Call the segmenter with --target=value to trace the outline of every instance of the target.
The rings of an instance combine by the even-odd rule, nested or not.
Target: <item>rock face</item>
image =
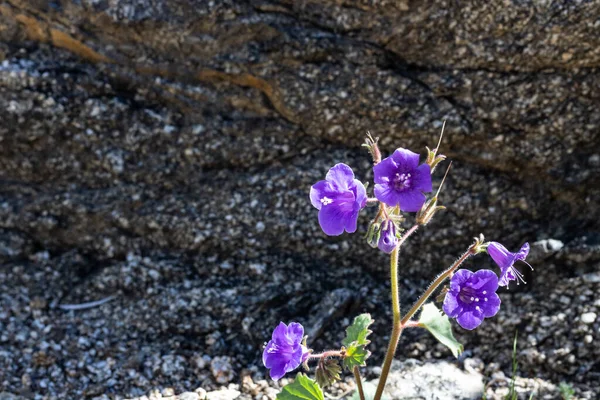
[[[320,1],[194,1],[190,0],[56,1],[0,1],[0,108],[0,250],[2,293],[2,347],[28,349],[0,358],[0,381],[13,391],[63,396],[67,393],[142,395],[151,387],[175,386],[183,391],[216,384],[210,365],[214,357],[231,357],[231,381],[239,380],[243,373],[258,374],[260,346],[278,320],[310,321],[316,347],[339,342],[344,320],[359,311],[373,311],[382,337],[387,328],[386,256],[366,246],[359,234],[328,238],[321,233],[307,191],[336,162],[351,164],[360,180],[372,179],[368,155],[359,147],[367,130],[379,137],[386,153],[400,146],[416,150],[435,145],[443,119],[447,121],[443,150],[455,163],[441,198],[449,210],[424,229],[403,251],[403,303],[412,302],[429,277],[454,259],[479,232],[510,247],[539,240],[536,274],[528,276],[527,297],[561,300],[560,285],[579,288],[566,298],[586,322],[600,311],[593,282],[579,277],[596,275],[600,258],[599,199],[600,145],[598,104],[600,47],[595,23],[600,15],[598,3],[499,2]],[[572,343],[563,353],[553,353],[552,340],[544,338],[548,358],[566,358],[555,365],[535,357],[527,361],[539,377],[574,381],[585,394],[594,352],[579,349],[582,359],[566,360],[579,344]],[[591,349],[598,339],[598,319],[565,337],[591,337],[580,345]],[[111,294],[118,298],[92,310],[63,311],[58,305],[99,300]],[[497,343],[497,336],[478,336],[473,345]],[[526,310],[519,315],[524,325],[541,317]],[[364,230],[370,216],[365,211],[359,222]],[[492,362],[490,351],[478,356]],[[343,301],[328,293],[344,293]],[[504,340],[509,348],[513,331]]]

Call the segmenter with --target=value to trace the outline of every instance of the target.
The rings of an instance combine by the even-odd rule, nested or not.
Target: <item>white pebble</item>
[[[588,312],[581,315],[581,321],[586,324],[590,324],[594,323],[597,317],[596,313],[592,312]]]

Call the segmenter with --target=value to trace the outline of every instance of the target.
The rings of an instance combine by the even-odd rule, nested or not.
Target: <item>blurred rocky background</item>
[[[408,306],[436,273],[453,261],[479,232],[516,250],[525,240],[534,244],[530,260],[536,271],[525,270],[528,284],[501,291],[503,305],[499,314],[472,333],[456,328],[466,352],[458,362],[423,331],[406,332],[397,359],[417,358],[398,367],[424,371],[434,359],[480,377],[489,398],[501,398],[510,385],[513,339],[517,331],[518,389],[522,398],[561,398],[559,384],[566,381],[575,391],[575,398],[598,399],[600,372],[600,178],[600,1],[525,1],[231,0],[0,0],[0,399],[60,399],[150,397],[229,399],[273,399],[279,386],[268,379],[260,360],[262,346],[279,320],[303,322],[314,348],[339,346],[344,328],[358,312],[371,312],[376,321],[369,378],[376,378],[391,322],[386,255],[365,245],[361,234],[325,237],[308,199],[308,189],[336,162],[346,162],[365,183],[372,178],[368,153],[360,146],[367,130],[379,137],[386,153],[403,146],[424,153],[424,145],[435,146],[443,119],[447,121],[442,151],[455,161],[441,199],[449,209],[416,235],[401,252],[402,303]],[[363,231],[375,210],[366,209],[358,220]],[[488,257],[479,256],[468,267],[491,267]]]

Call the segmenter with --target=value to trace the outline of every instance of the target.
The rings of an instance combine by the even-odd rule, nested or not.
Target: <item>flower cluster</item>
[[[443,304],[443,310],[449,317],[456,318],[460,326],[466,329],[471,330],[480,325],[484,318],[492,317],[498,312],[501,302],[499,297],[496,293],[498,286],[498,278],[494,272],[490,270],[481,270],[474,273],[465,269],[461,269],[456,272],[451,280],[450,287]]]
[[[354,178],[354,174],[352,170],[348,165],[340,163],[331,168],[326,176],[326,180],[319,181],[311,187],[310,193],[310,197],[312,205],[319,210],[318,218],[321,228],[327,235],[334,236],[340,235],[345,231],[349,233],[355,232],[357,228],[357,221],[360,210],[365,207],[367,200],[365,188],[363,184],[358,180]]]
[[[263,351],[263,363],[266,368],[270,369],[270,375],[273,380],[281,379],[285,374],[292,371],[301,365],[307,359],[309,352],[305,345],[302,344],[304,337],[304,329],[301,324],[293,322],[287,325],[281,321],[272,334],[272,339],[268,342]]]
[[[373,167],[375,184],[374,191],[376,198],[389,206],[398,206],[402,211],[411,212],[418,212],[426,201],[426,197],[423,192],[432,192],[432,184],[430,166],[426,164],[418,165],[419,161],[419,155],[407,149],[399,148],[391,156],[384,159],[379,163]]]
[[[427,159],[420,165],[419,154],[400,147],[383,160],[376,140],[369,133],[365,144],[373,157],[374,197],[368,197],[365,185],[355,177],[353,170],[346,164],[338,163],[328,171],[324,180],[319,181],[310,188],[310,201],[318,211],[318,222],[325,235],[336,236],[357,231],[359,213],[370,203],[377,204],[377,213],[370,222],[365,237],[370,246],[393,256],[389,259],[393,308],[399,310],[398,275],[399,248],[419,227],[427,225],[438,211],[445,209],[439,202],[439,196],[449,170],[448,168],[435,193],[427,198],[426,193],[432,192],[432,172],[446,157],[438,152],[441,140],[433,150],[427,149]],[[500,286],[508,288],[510,281],[525,282],[523,274],[514,266],[519,260],[530,266],[525,260],[529,252],[529,244],[525,243],[515,254],[498,242],[485,242],[481,234],[472,246],[454,263],[436,278],[411,309],[401,316],[399,312],[393,314],[394,335],[390,335],[390,343],[382,371],[389,371],[401,331],[410,327],[426,328],[458,357],[463,348],[452,335],[448,317],[455,319],[462,328],[469,330],[475,329],[487,318],[495,316],[500,309],[501,300],[497,292]],[[300,373],[287,390],[291,393],[319,393],[320,389],[340,380],[341,367],[359,376],[358,368],[363,366],[370,353],[367,349],[369,326],[373,321],[369,314],[361,314],[348,328],[340,349],[314,353],[306,347],[303,325],[293,322],[288,325],[282,322],[273,331],[271,340],[266,344],[263,353],[263,362],[273,380],[277,380],[302,365],[307,369],[309,362],[317,362],[315,383]],[[500,269],[499,274],[487,269],[472,271],[459,268],[466,258],[486,251]],[[450,279],[449,287],[445,293],[442,307],[444,316],[433,303],[424,304],[446,279]],[[380,400],[388,373],[383,372],[373,400]],[[405,213],[416,213],[412,228],[402,226],[407,219]],[[420,309],[418,321],[415,316]]]
[[[487,252],[500,268],[500,278],[491,270],[481,270],[474,273],[463,269],[456,272],[451,279],[450,286],[443,303],[443,310],[450,318],[456,318],[460,326],[470,331],[480,325],[484,318],[492,317],[498,312],[501,302],[496,292],[500,285],[508,287],[509,280],[520,280],[524,283],[523,275],[514,267],[514,263],[519,260],[526,263],[525,259],[529,251],[529,244],[525,243],[517,253],[511,253],[501,244],[497,242],[490,242],[487,246]]]
[[[514,266],[516,261],[522,261],[533,269],[525,260],[529,252],[530,247],[528,243],[525,243],[517,253],[512,253],[507,250],[505,246],[497,242],[490,242],[487,248],[487,252],[499,267],[501,271],[499,282],[499,286],[504,286],[508,287],[509,282],[513,280],[519,284],[519,280],[525,283],[523,276]]]
[[[318,219],[321,227],[325,234],[332,236],[341,235],[344,231],[351,233],[356,231],[359,212],[366,206],[367,198],[365,187],[360,181],[356,179],[352,170],[348,165],[340,163],[331,168],[327,174],[325,180],[321,180],[310,188],[310,197],[312,205],[319,210]],[[377,163],[373,168],[375,185],[374,192],[376,199],[385,205],[407,212],[418,212],[422,207],[426,200],[424,193],[432,190],[431,170],[428,164],[419,164],[419,155],[407,149],[399,148],[390,156]],[[395,222],[389,219],[383,221],[382,229],[379,233],[378,247],[386,253],[390,253],[397,243]]]

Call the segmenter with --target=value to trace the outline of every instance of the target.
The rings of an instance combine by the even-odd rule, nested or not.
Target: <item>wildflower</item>
[[[373,167],[375,184],[374,191],[376,198],[389,206],[395,206],[399,205],[401,210],[409,212],[415,212],[419,211],[425,202],[426,198],[423,192],[430,192],[432,189],[430,166],[426,164],[418,165],[419,161],[419,155],[407,149],[399,148],[391,156],[384,159],[378,164]]]
[[[461,269],[454,274],[451,280],[449,289],[444,300],[443,307],[444,312],[451,318],[456,318],[459,325],[465,329],[471,330],[480,325],[484,318],[488,318],[493,316],[498,312],[501,302],[499,297],[496,293],[498,286],[498,277],[492,270],[480,270],[474,273],[472,271]]]
[[[311,187],[310,193],[310,197],[312,205],[319,210],[319,223],[322,229],[327,235],[334,236],[340,235],[345,231],[352,233],[356,231],[358,215],[361,209],[365,207],[367,200],[366,192],[363,184],[358,180],[354,178],[354,174],[351,168],[344,164],[340,163],[331,168],[326,176],[326,180],[319,181]]]
[[[398,239],[396,235],[396,227],[393,221],[387,219],[382,226],[378,242],[378,248],[384,252],[390,254],[398,244]]]
[[[265,347],[263,354],[263,363],[266,368],[270,369],[270,375],[273,380],[279,380],[287,373],[292,371],[302,364],[307,358],[309,354],[308,349],[302,344],[304,333],[304,328],[300,323],[291,322],[288,327],[285,323],[281,322],[273,331],[272,338]]]
[[[499,281],[499,286],[504,286],[508,287],[510,281],[515,280],[519,285],[519,280],[525,283],[523,276],[514,266],[515,261],[522,261],[528,265],[532,269],[531,265],[525,261],[525,259],[529,252],[530,247],[528,243],[525,243],[517,253],[510,253],[505,246],[497,242],[490,242],[487,248],[487,252],[499,267],[501,271]]]

